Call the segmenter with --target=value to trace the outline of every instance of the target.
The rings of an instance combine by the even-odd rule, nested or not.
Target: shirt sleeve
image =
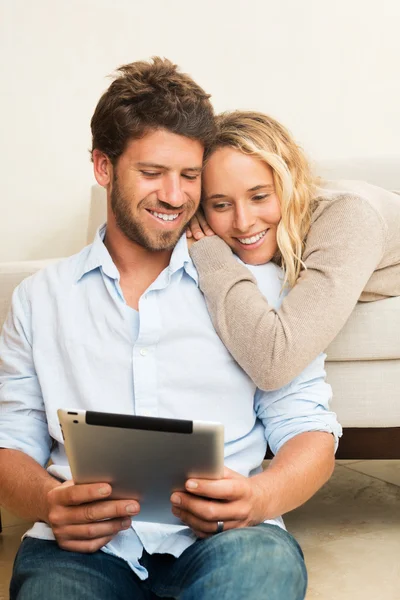
[[[19,450],[27,454],[44,467],[47,463],[50,455],[51,443],[41,389],[35,369],[32,350],[31,327],[31,312],[26,290],[28,280],[24,280],[14,291],[10,311],[5,322],[0,338],[0,448],[5,448]]]
[[[332,395],[331,386],[325,382],[326,373],[324,367],[325,354],[321,354],[296,378],[289,384],[276,391],[268,392],[257,390],[255,400],[255,408],[257,416],[263,423],[265,430],[265,436],[269,446],[274,454],[290,439],[302,433],[314,431],[322,431],[330,433],[335,437],[335,451],[338,445],[338,440],[342,433],[342,429],[337,420],[336,414],[330,410],[329,405]]]
[[[306,266],[295,285],[286,296],[278,310],[274,310],[258,288],[256,280],[246,267],[236,261],[227,245],[217,236],[203,238],[191,247],[190,254],[199,273],[199,285],[206,298],[207,306],[217,332],[232,355],[260,389],[273,390],[286,385],[295,377],[320,353],[324,351],[343,326],[354,308],[367,282],[382,258],[386,241],[386,228],[381,218],[366,200],[360,197],[346,195],[324,208],[312,224],[306,243],[303,259]]]

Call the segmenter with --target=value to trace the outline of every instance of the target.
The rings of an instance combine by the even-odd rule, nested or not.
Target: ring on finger
[[[215,534],[217,534],[223,532],[224,528],[224,522],[222,521],[218,521],[217,524],[217,528],[215,532]]]

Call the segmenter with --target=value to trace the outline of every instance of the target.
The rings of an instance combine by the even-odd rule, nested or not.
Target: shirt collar
[[[106,231],[106,224],[103,224],[97,231],[93,242],[86,257],[82,263],[78,268],[76,275],[76,283],[86,274],[100,267],[107,276],[115,280],[119,280],[120,276],[117,268],[113,262],[111,257],[107,249],[104,244],[104,239]]]
[[[190,257],[188,249],[186,234],[184,233],[178,241],[172,253],[170,262],[169,267],[169,272],[171,276],[182,268],[194,281],[198,286],[198,276],[197,271]]]
[[[120,276],[117,268],[113,262],[111,257],[107,249],[104,244],[104,240],[106,232],[106,223],[97,230],[94,240],[84,261],[78,268],[76,275],[76,283],[86,274],[100,267],[106,275],[112,279],[119,280]],[[198,286],[198,275],[189,254],[186,235],[183,234],[173,250],[168,268],[168,275],[170,277],[182,268],[194,281]]]

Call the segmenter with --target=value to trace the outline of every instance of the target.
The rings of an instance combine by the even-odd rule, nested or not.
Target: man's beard
[[[196,208],[195,202],[189,200],[185,206],[185,210],[188,216],[184,223],[176,230],[163,231],[151,230],[137,220],[135,221],[131,211],[131,205],[128,199],[123,196],[119,188],[117,177],[114,176],[111,194],[111,207],[118,227],[123,234],[131,241],[140,245],[150,251],[156,251],[169,250],[173,249],[183,233],[190,219],[195,212]],[[149,208],[153,211],[164,210],[174,210],[174,207],[161,202],[158,206]]]

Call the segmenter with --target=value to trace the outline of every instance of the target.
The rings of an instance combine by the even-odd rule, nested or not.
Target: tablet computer
[[[221,423],[149,417],[69,409],[58,409],[58,415],[73,479],[76,484],[108,482],[112,487],[112,499],[138,499],[141,509],[135,520],[172,524],[182,524],[171,512],[170,496],[173,491],[184,490],[185,481],[190,477],[217,479],[223,477],[224,459],[224,429]]]

